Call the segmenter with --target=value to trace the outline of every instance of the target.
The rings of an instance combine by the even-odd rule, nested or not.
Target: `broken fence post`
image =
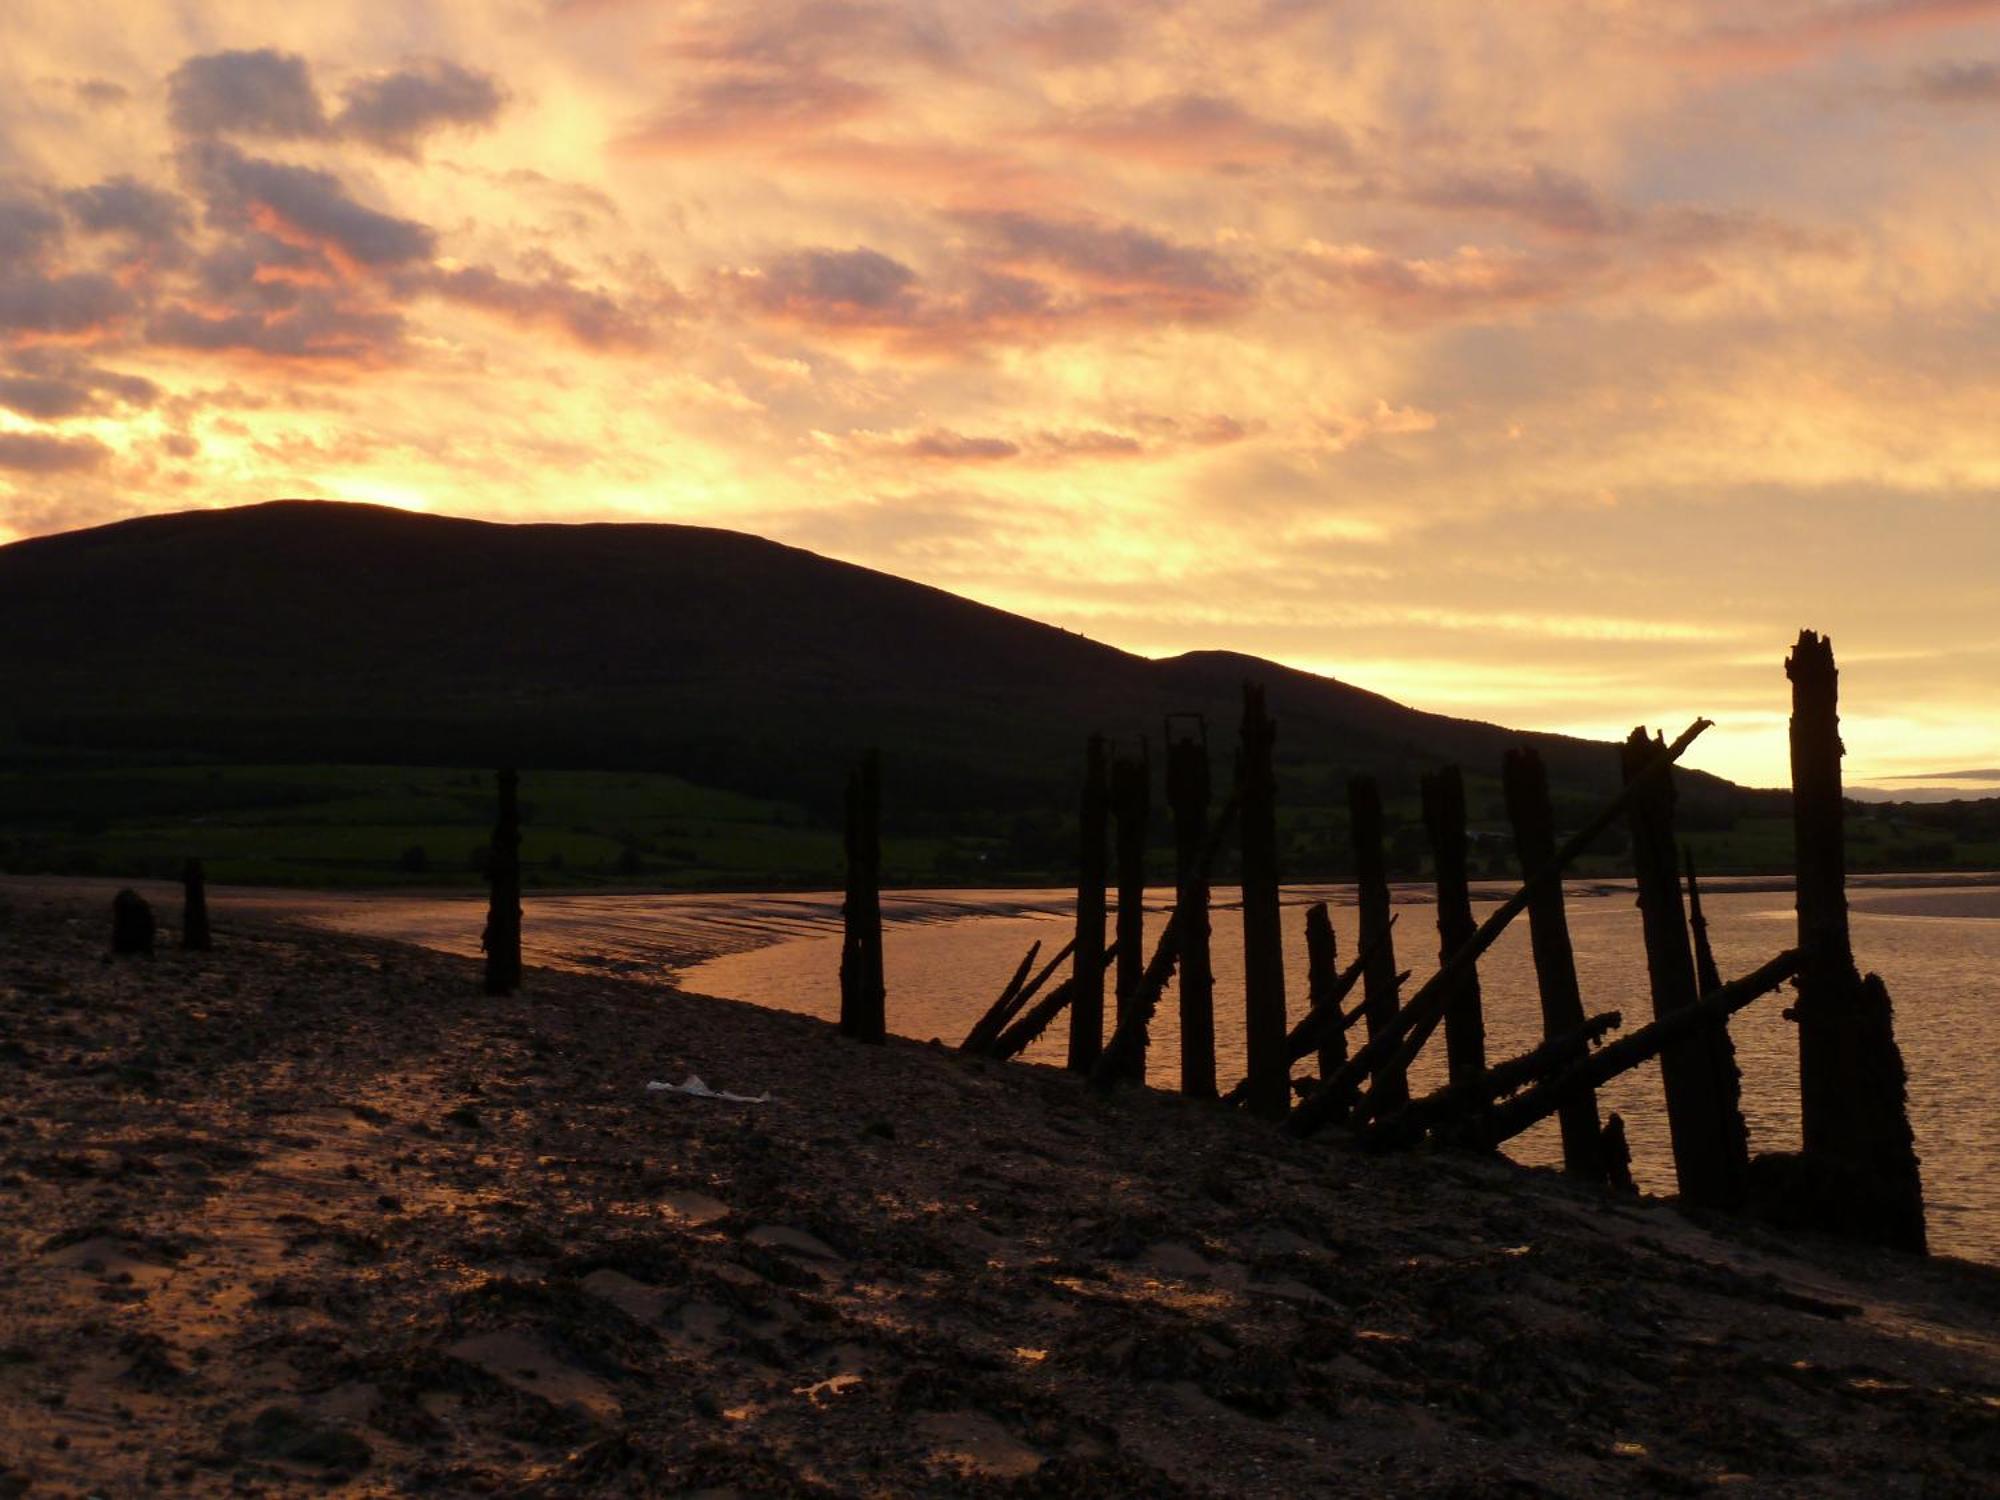
[[[1088,1074],[1095,1066],[1102,1049],[1106,926],[1105,899],[1109,799],[1105,745],[1102,735],[1092,734],[1087,741],[1084,779],[1079,802],[1079,872],[1067,1066],[1073,1071]]]
[[[882,1043],[886,1037],[886,990],[882,948],[880,820],[880,756],[871,748],[849,776],[846,794],[846,888],[843,906],[843,945],[840,968],[841,990],[840,1033],[867,1043]]]
[[[1207,828],[1210,794],[1210,768],[1206,742],[1191,735],[1170,736],[1167,749],[1166,793],[1173,814],[1176,855],[1176,911],[1180,957],[1178,989],[1181,1048],[1181,1093],[1192,1097],[1213,1098],[1217,1089],[1214,1035],[1213,982],[1210,942],[1209,887],[1206,873],[1198,868]]]
[[[1662,1051],[1661,1069],[1680,1196],[1689,1203],[1727,1210],[1741,1209],[1746,1196],[1748,1167],[1747,1131],[1740,1109],[1740,1079],[1727,1027],[1712,1027],[1685,1034]],[[1674,825],[1675,790],[1669,777],[1654,780],[1631,802],[1628,812],[1654,1015],[1659,1020],[1696,1004],[1700,996],[1681,893]],[[1656,757],[1663,744],[1637,728],[1620,749],[1621,767],[1628,782]]]
[[[1838,675],[1830,640],[1803,629],[1785,666],[1793,688],[1790,733],[1795,833],[1798,931],[1803,963],[1794,1015],[1798,1026],[1803,1153],[1851,1179],[1873,1201],[1869,1215],[1881,1242],[1921,1253],[1927,1246],[1922,1183],[1907,1111],[1907,1079],[1894,1031],[1893,1005],[1879,976],[1859,977],[1852,954],[1845,894],[1844,808],[1838,711]]]
[[[1466,855],[1467,837],[1463,774],[1457,766],[1446,766],[1421,778],[1423,815],[1433,852],[1441,965],[1477,931],[1470,900]],[[1470,1085],[1486,1070],[1485,1035],[1480,984],[1476,965],[1467,968],[1446,1001],[1445,1024],[1449,1080]]]
[[[1110,768],[1110,794],[1115,826],[1118,898],[1116,929],[1120,953],[1116,968],[1114,1033],[1124,1029],[1140,999],[1140,989],[1146,978],[1144,955],[1144,906],[1146,837],[1149,812],[1149,759],[1142,744],[1140,755],[1115,757]],[[1145,1047],[1142,1042],[1135,1052],[1122,1053],[1123,1065],[1132,1070],[1129,1081],[1142,1082],[1145,1075]]]
[[[1364,1016],[1371,1046],[1394,1027],[1399,1009],[1394,979],[1397,970],[1390,921],[1390,897],[1383,846],[1383,815],[1378,783],[1373,776],[1354,776],[1349,783],[1350,832],[1355,862],[1361,946],[1372,954],[1364,976]],[[1379,1095],[1385,1108],[1398,1108],[1408,1100],[1407,1082],[1390,1064],[1391,1050],[1385,1046],[1371,1058],[1370,1093]]]
[[[1583,1024],[1584,1014],[1560,879],[1543,887],[1530,900],[1528,908],[1532,954],[1537,978],[1545,1040],[1565,1034]],[[1503,764],[1504,796],[1524,880],[1548,863],[1554,854],[1554,825],[1545,769],[1537,751],[1524,747],[1507,751]],[[1593,1182],[1606,1180],[1606,1162],[1595,1094],[1587,1089],[1566,1099],[1558,1112],[1565,1173]]]
[[[1174,971],[1179,951],[1178,924],[1170,915],[1143,975],[1135,1003],[1114,1034],[1091,1075],[1093,1083],[1102,1086],[1127,1081],[1144,1083],[1144,1074],[1133,1072],[1133,1058],[1144,1058],[1151,1019]],[[1208,835],[1194,869],[1201,880],[1206,881],[1240,807],[1238,795],[1233,794],[1226,801]]]
[[[213,945],[205,892],[205,873],[200,859],[190,858],[185,861],[182,874],[183,908],[181,931],[181,948],[187,951],[209,951]]]
[[[1683,846],[1683,854],[1685,867],[1689,929],[1692,940],[1698,988],[1704,995],[1720,985],[1721,979],[1708,934],[1708,925],[1701,906],[1700,892],[1692,846]]]
[[[522,926],[518,773],[510,767],[497,772],[497,810],[488,859],[489,908],[481,943],[485,954],[484,993],[493,996],[512,995],[522,980],[521,937]]]
[[[1267,1119],[1284,1119],[1290,1104],[1289,1068],[1285,1057],[1286,1011],[1275,812],[1276,794],[1274,766],[1275,725],[1266,711],[1264,687],[1245,682],[1237,779],[1242,810],[1241,881],[1245,987],[1245,1042],[1250,1112]]]
[[[1337,1024],[1338,991],[1340,980],[1337,958],[1337,939],[1325,901],[1314,903],[1306,912],[1306,939],[1308,958],[1308,1000],[1311,1008],[1301,1026],[1314,1017],[1322,1018],[1312,1042],[1318,1054],[1318,1073],[1322,1079],[1334,1073],[1347,1057],[1345,1028]],[[1292,1059],[1292,1036],[1287,1037],[1288,1064]],[[1324,1024],[1330,1009],[1335,1010],[1334,1024]]]

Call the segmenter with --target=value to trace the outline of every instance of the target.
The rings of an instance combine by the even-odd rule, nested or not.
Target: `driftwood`
[[[1092,1072],[1092,1082],[1101,1086],[1121,1081],[1134,1081],[1130,1071],[1135,1056],[1143,1060],[1151,1020],[1178,958],[1178,924],[1175,913],[1163,928],[1153,956],[1144,971],[1136,1005],[1109,1042],[1097,1068]],[[1205,883],[1241,805],[1239,795],[1232,794],[1217,816],[1197,863],[1196,872]]]
[[[1178,994],[1181,1053],[1181,1092],[1189,1097],[1212,1098],[1216,1092],[1213,990],[1208,881],[1199,864],[1207,830],[1210,795],[1210,768],[1205,742],[1190,736],[1169,737],[1166,773],[1167,797],[1173,813],[1176,851],[1176,912],[1182,914],[1176,935],[1180,956]]]
[[[213,946],[205,892],[205,874],[201,860],[190,858],[185,861],[182,874],[183,896],[183,910],[180,947],[187,951],[208,951]]]
[[[1071,1071],[1088,1073],[1095,1065],[1103,1044],[1104,972],[1111,955],[1106,951],[1106,845],[1108,834],[1109,800],[1105,743],[1102,735],[1092,734],[1087,741],[1085,775],[1079,802],[1080,845],[1073,985],[1067,1065]]]
[[[1020,1004],[1019,998],[1041,948],[1041,940],[1036,940],[1024,956],[1000,994],[982,1015],[959,1045],[959,1051],[974,1052],[983,1050],[1018,1011]]]
[[[1071,1007],[1079,990],[1078,978],[1074,972],[1034,1004],[1026,1008],[992,1043],[987,1055],[999,1060],[1006,1060],[1018,1055],[1037,1040],[1063,1011]],[[1118,946],[1114,941],[1102,954],[1104,961],[1116,960]]]
[[[1528,909],[1532,955],[1536,973],[1545,1040],[1573,1032],[1585,1019],[1567,920],[1563,889],[1559,880],[1544,887],[1531,898]],[[1549,862],[1554,852],[1554,825],[1545,769],[1538,753],[1530,747],[1507,751],[1502,770],[1506,806],[1524,879]],[[1566,1098],[1558,1112],[1565,1173],[1589,1181],[1606,1181],[1605,1141],[1594,1092],[1582,1091]]]
[[[1802,630],[1785,667],[1792,684],[1791,753],[1796,851],[1798,932],[1803,959],[1795,1016],[1799,1034],[1802,1153],[1826,1180],[1850,1179],[1876,1206],[1866,1227],[1882,1242],[1922,1253],[1927,1245],[1922,1185],[1907,1113],[1905,1068],[1895,1036],[1892,1000],[1879,976],[1860,977],[1853,960],[1845,895],[1844,813],[1838,719],[1838,675],[1829,639]],[[1825,1226],[1839,1232],[1855,1232],[1853,1215],[1818,1214]]]
[[[1613,1010],[1590,1018],[1581,1026],[1560,1037],[1549,1039],[1530,1051],[1492,1066],[1473,1079],[1450,1083],[1377,1122],[1364,1135],[1365,1142],[1374,1149],[1394,1149],[1415,1144],[1427,1134],[1449,1140],[1455,1125],[1503,1098],[1574,1066],[1600,1038],[1622,1025],[1622,1014]]]
[[[496,822],[489,852],[489,910],[481,942],[485,954],[484,993],[495,996],[511,995],[519,986],[522,978],[521,933],[522,929],[518,774],[509,767],[498,772]]]
[[[1564,869],[1624,812],[1636,790],[1664,773],[1712,722],[1698,718],[1587,824],[1570,837],[1520,889],[1485,920],[1465,946],[1418,990],[1398,1013],[1395,1024],[1378,1037],[1371,1037],[1339,1073],[1299,1104],[1287,1120],[1287,1130],[1298,1135],[1311,1134],[1333,1120],[1344,1119],[1357,1090],[1382,1055],[1397,1046],[1408,1029],[1429,1014],[1433,1026],[1459,970],[1475,962],[1521,912],[1537,892],[1560,881]]]
[[[1688,1203],[1728,1210],[1741,1209],[1748,1191],[1748,1132],[1740,1110],[1740,1077],[1727,1027],[1705,1027],[1680,1034],[1661,1054],[1661,1070],[1679,1193]],[[1670,777],[1659,777],[1648,784],[1629,804],[1628,814],[1654,1017],[1660,1019],[1696,1004],[1700,993],[1681,894],[1674,823],[1675,791]],[[1637,728],[1620,749],[1621,765],[1629,781],[1659,752],[1660,743]]]
[[[1494,1149],[1557,1110],[1563,1096],[1579,1088],[1598,1088],[1611,1079],[1647,1061],[1684,1038],[1724,1024],[1730,1015],[1792,978],[1799,971],[1800,951],[1789,948],[1747,975],[1725,984],[1691,1006],[1683,1007],[1602,1048],[1557,1076],[1526,1090],[1494,1108],[1460,1142],[1478,1149]]]
[[[1242,805],[1241,854],[1241,903],[1244,949],[1245,1043],[1251,1112],[1265,1118],[1282,1119],[1290,1106],[1289,1070],[1285,1059],[1286,1007],[1275,814],[1276,792],[1273,756],[1277,728],[1267,713],[1262,685],[1244,683],[1237,782]]]
[[[1472,912],[1466,861],[1467,822],[1462,771],[1456,766],[1446,766],[1421,778],[1422,810],[1434,858],[1440,964],[1446,962],[1474,933],[1477,927]],[[1467,967],[1448,998],[1444,1012],[1449,1076],[1453,1082],[1470,1084],[1486,1071],[1485,1040],[1481,991],[1477,967]]]

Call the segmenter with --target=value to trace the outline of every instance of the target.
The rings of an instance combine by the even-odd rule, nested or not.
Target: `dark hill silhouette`
[[[828,806],[849,756],[870,742],[885,750],[892,816],[911,826],[1066,807],[1084,732],[1158,736],[1165,712],[1202,711],[1225,778],[1244,678],[1268,684],[1287,799],[1334,806],[1347,771],[1371,768],[1403,788],[1422,767],[1452,759],[1491,775],[1507,745],[1537,743],[1560,787],[1595,793],[1616,778],[1615,747],[1423,713],[1340,682],[1222,651],[1152,661],[935,589],[740,533],[682,525],[502,525],[351,504],[287,501],[134,520],[0,547],[0,726],[31,746],[187,753],[229,758],[672,770],[698,782]],[[1730,797],[1727,782],[1689,777],[1696,799]]]

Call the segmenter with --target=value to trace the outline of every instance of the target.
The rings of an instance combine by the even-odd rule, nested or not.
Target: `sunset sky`
[[[1466,0],[1123,0],[1116,4],[871,0],[720,4],[593,0],[403,0],[342,5],[11,0],[0,10],[0,541],[152,512],[316,495],[497,519],[666,520],[736,527],[934,584],[1150,655],[1226,646],[1332,674],[1427,709],[1598,736],[1717,718],[1690,762],[1754,784],[1785,780],[1785,650],[1800,625],[1831,632],[1841,659],[1851,780],[2000,764],[2000,0]]]

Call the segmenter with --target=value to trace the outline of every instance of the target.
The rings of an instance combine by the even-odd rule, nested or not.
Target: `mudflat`
[[[0,1494],[1051,1495],[1551,1494],[1972,1495],[2000,1492],[2000,1272],[1690,1221],[1669,1204],[1611,1197],[1494,1159],[1374,1156],[1147,1090],[1102,1097],[1055,1070],[974,1062],[936,1045],[851,1045],[811,1018],[627,981],[532,970],[522,995],[488,999],[467,959],[215,911],[216,951],[182,954],[169,921],[154,957],[111,958],[108,907],[95,892],[0,895]],[[758,1104],[648,1090],[693,1075]]]

